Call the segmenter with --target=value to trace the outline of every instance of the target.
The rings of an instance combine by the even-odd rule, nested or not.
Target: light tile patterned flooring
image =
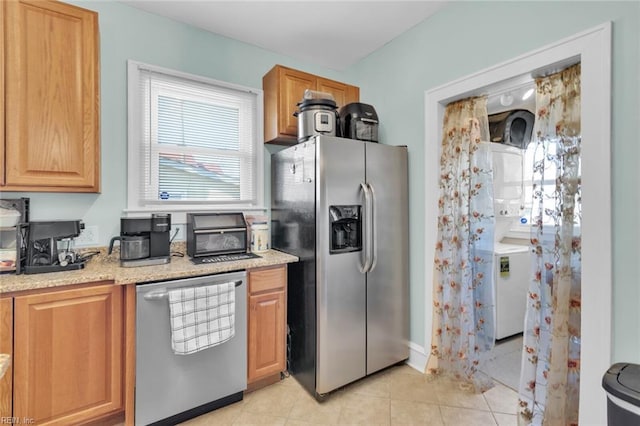
[[[356,424],[379,425],[412,424],[420,425],[509,426],[518,424],[516,417],[517,395],[515,391],[499,383],[493,388],[482,394],[470,394],[462,391],[445,382],[427,380],[427,376],[406,365],[392,367],[332,393],[326,401],[319,403],[304,390],[292,376],[278,383],[248,394],[239,402],[183,423],[188,426],[211,425],[269,424],[274,425],[309,425],[313,424],[336,425]]]
[[[519,384],[523,346],[523,338],[521,334],[504,340],[498,343],[490,353],[489,358],[485,364],[481,369],[496,381],[517,391]]]

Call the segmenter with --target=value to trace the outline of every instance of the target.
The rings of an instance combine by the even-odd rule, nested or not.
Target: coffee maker
[[[108,254],[112,253],[115,240],[120,242],[120,265],[123,267],[132,267],[165,264],[170,262],[170,244],[171,214],[158,213],[152,214],[150,218],[121,218],[121,229],[120,236],[111,238]]]
[[[26,255],[23,266],[17,273],[31,274],[75,270],[83,269],[87,259],[79,256],[73,249],[73,238],[79,236],[85,225],[79,220],[61,220],[57,221],[33,221],[19,225],[22,229],[22,233],[26,242]]]

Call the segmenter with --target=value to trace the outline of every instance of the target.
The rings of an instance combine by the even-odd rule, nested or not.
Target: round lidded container
[[[265,222],[255,222],[251,224],[251,245],[250,247],[252,252],[264,252],[269,250],[269,225]]]
[[[297,104],[299,110],[294,114],[298,119],[298,142],[302,142],[315,135],[322,135],[337,136],[337,105],[332,94],[306,89],[302,101]]]

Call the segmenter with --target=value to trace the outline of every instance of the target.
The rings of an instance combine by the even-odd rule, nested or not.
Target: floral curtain
[[[431,354],[427,367],[427,373],[449,375],[477,391],[484,391],[492,386],[491,378],[479,373],[481,354],[491,349],[495,340],[493,313],[492,260],[494,219],[493,212],[491,153],[488,142],[489,138],[488,118],[486,109],[487,99],[483,97],[462,100],[448,105],[445,112],[440,167],[440,186],[438,228],[434,270],[434,293],[433,326]]]
[[[535,141],[532,220],[533,279],[530,284],[525,323],[523,358],[519,394],[519,424],[550,425],[578,425],[580,353],[581,277],[581,240],[580,227],[581,209],[580,150],[581,142],[580,119],[580,63],[557,73],[537,80]]]

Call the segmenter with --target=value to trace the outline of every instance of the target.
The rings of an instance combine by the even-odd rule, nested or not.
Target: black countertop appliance
[[[120,265],[123,267],[131,267],[155,265],[170,263],[170,246],[171,214],[165,213],[153,213],[150,218],[121,218],[121,229],[120,236],[113,237],[110,242],[108,254],[112,253],[115,240],[120,242]]]
[[[340,118],[341,133],[342,137],[352,139],[373,142],[378,142],[378,128],[379,122],[377,113],[372,105],[361,103],[351,103],[342,107],[339,112]]]
[[[79,256],[73,249],[73,238],[79,236],[85,224],[79,220],[59,220],[57,221],[34,221],[20,225],[23,229],[22,233],[26,234],[26,258],[24,262],[24,268],[18,271],[27,274],[32,274],[84,269],[86,259]]]
[[[215,213],[211,213],[187,213],[187,253],[191,258],[202,257],[206,257],[227,254],[247,253],[248,249],[248,241],[247,224],[242,212],[223,212]]]

